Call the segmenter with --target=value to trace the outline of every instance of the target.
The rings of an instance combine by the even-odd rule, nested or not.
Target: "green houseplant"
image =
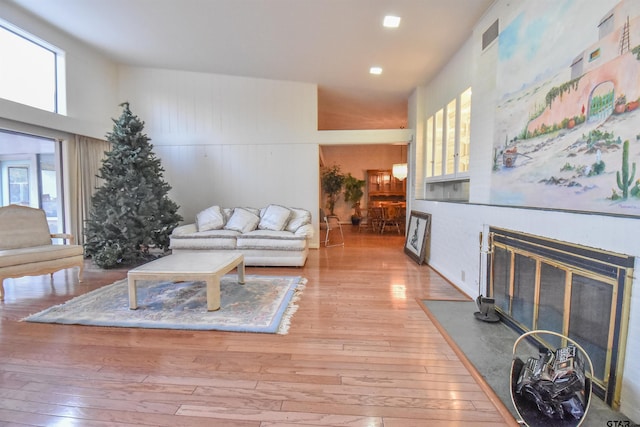
[[[341,171],[339,165],[334,165],[330,167],[323,167],[321,171],[321,184],[323,192],[327,195],[327,208],[329,209],[330,215],[334,215],[335,204],[339,194],[342,190],[346,176]]]
[[[353,225],[358,225],[362,217],[360,205],[361,200],[364,194],[363,189],[366,181],[356,178],[349,173],[348,173],[344,181],[344,198],[345,202],[349,202],[354,210],[351,219]]]

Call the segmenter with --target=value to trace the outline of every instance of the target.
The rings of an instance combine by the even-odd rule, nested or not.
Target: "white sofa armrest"
[[[314,235],[314,229],[312,224],[305,224],[297,229],[294,234],[297,236],[304,236],[308,239],[312,239]]]
[[[195,223],[191,223],[193,224],[187,224],[180,226],[176,227],[172,232],[172,235],[186,235],[195,233],[198,231]]]

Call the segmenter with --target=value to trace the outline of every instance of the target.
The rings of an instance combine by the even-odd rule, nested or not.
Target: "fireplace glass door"
[[[629,293],[624,291],[630,288],[634,258],[510,231],[491,228],[491,241],[488,262],[488,277],[490,294],[495,300],[496,309],[504,321],[518,331],[523,333],[532,330],[549,330],[573,339],[584,348],[593,363],[594,371],[594,392],[616,408],[619,383],[616,379],[616,368],[621,365],[624,352],[629,305]],[[543,344],[555,349],[566,345],[559,336],[546,335]]]

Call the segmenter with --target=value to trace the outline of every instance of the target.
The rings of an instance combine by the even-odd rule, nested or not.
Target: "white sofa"
[[[75,267],[79,267],[78,276],[80,282],[82,276],[84,259],[82,246],[74,244],[74,235],[62,233],[56,234],[50,234],[45,212],[41,209],[15,205],[0,207],[0,300],[4,300],[4,289],[3,282],[5,278],[12,278],[50,274],[53,278],[53,273],[59,270]],[[53,244],[52,238],[66,239],[67,244]]]
[[[304,266],[308,255],[310,240],[314,234],[310,212],[304,209],[283,207],[279,205],[272,204],[260,209],[239,207],[233,208],[223,208],[219,206],[212,206],[197,214],[195,223],[183,225],[175,228],[170,239],[170,247],[173,253],[198,250],[219,251],[237,251],[243,253],[246,266]]]

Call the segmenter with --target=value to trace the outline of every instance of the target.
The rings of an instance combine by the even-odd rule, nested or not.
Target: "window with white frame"
[[[467,88],[460,96],[459,120],[458,133],[458,172],[463,173],[468,173],[469,169],[470,143],[471,106],[471,88]]]
[[[8,100],[51,112],[65,115],[64,70],[64,54],[61,50],[38,38],[0,19],[0,97]]]
[[[0,129],[0,206],[15,204],[44,209],[51,233],[64,232],[64,210],[62,197],[61,154],[61,143],[53,139],[9,131]]]
[[[426,129],[425,141],[426,145],[426,150],[422,151],[426,154],[425,161],[425,173],[427,179],[433,176],[433,168],[432,164],[433,154],[433,145],[434,136],[433,132],[434,126],[434,116],[430,116],[427,120]]]
[[[435,200],[469,201],[469,164],[470,142],[471,102],[471,88],[468,88],[432,115],[426,118],[425,152],[425,199]]]

